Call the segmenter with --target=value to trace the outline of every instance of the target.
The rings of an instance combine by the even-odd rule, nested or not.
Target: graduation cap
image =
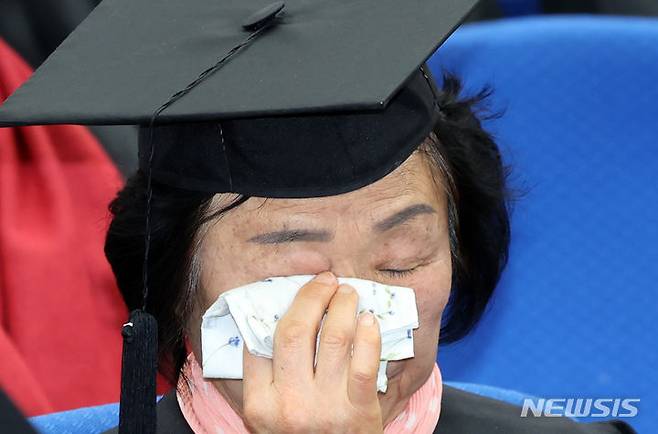
[[[354,190],[378,180],[402,164],[430,132],[438,116],[437,90],[423,63],[462,21],[478,0],[294,0],[272,3],[268,0],[104,0],[90,15],[0,108],[0,127],[41,124],[140,125],[139,161],[148,178],[149,192],[152,181],[184,189],[215,193],[228,192],[272,198],[294,198],[328,196]],[[157,324],[144,308],[133,312],[124,330],[120,432],[155,432],[155,353],[153,340],[157,340]],[[148,293],[148,277],[145,266],[144,293]],[[146,240],[148,253],[149,215],[147,210]],[[147,209],[152,196],[147,194]]]

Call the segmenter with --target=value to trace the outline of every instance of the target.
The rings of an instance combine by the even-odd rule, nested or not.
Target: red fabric
[[[118,401],[120,393],[121,326],[127,317],[127,312],[103,252],[103,243],[109,219],[108,204],[122,183],[120,175],[97,141],[85,127],[65,125],[12,128],[0,128],[0,387],[4,388],[25,414],[29,415]],[[0,101],[4,101],[31,73],[30,67],[0,39]]]

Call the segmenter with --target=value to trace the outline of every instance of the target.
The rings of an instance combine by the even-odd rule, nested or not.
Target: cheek
[[[416,335],[420,341],[427,342],[424,340],[437,340],[440,327],[441,316],[448,302],[450,294],[452,271],[450,261],[442,260],[431,264],[421,271],[418,274],[408,285],[415,289],[419,318],[419,327],[416,331]]]

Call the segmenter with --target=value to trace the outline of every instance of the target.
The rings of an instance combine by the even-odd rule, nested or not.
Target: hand
[[[288,311],[279,321],[274,335],[272,359],[250,355],[245,345],[243,368],[243,409],[245,425],[254,433],[285,434],[337,433],[383,434],[381,410],[377,396],[377,375],[381,350],[381,339],[376,318],[370,313],[360,315],[357,322],[356,313],[359,295],[348,285],[338,285],[335,277],[328,271],[319,275],[300,289]],[[315,370],[314,361],[317,335],[323,315],[328,308],[327,315],[322,326]]]

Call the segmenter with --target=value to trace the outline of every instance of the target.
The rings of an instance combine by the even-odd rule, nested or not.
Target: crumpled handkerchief
[[[278,320],[286,313],[299,289],[314,277],[310,275],[274,277],[223,292],[203,315],[201,329],[203,361],[203,374],[205,378],[243,379],[242,355],[244,343],[251,354],[273,358],[273,338]],[[359,295],[358,312],[369,310],[377,317],[381,335],[382,349],[377,384],[379,391],[386,392],[387,386],[386,367],[388,360],[398,360],[413,357],[413,329],[418,327],[418,316],[414,290],[410,288],[386,285],[372,281],[354,278],[338,278],[339,283],[350,284]]]

